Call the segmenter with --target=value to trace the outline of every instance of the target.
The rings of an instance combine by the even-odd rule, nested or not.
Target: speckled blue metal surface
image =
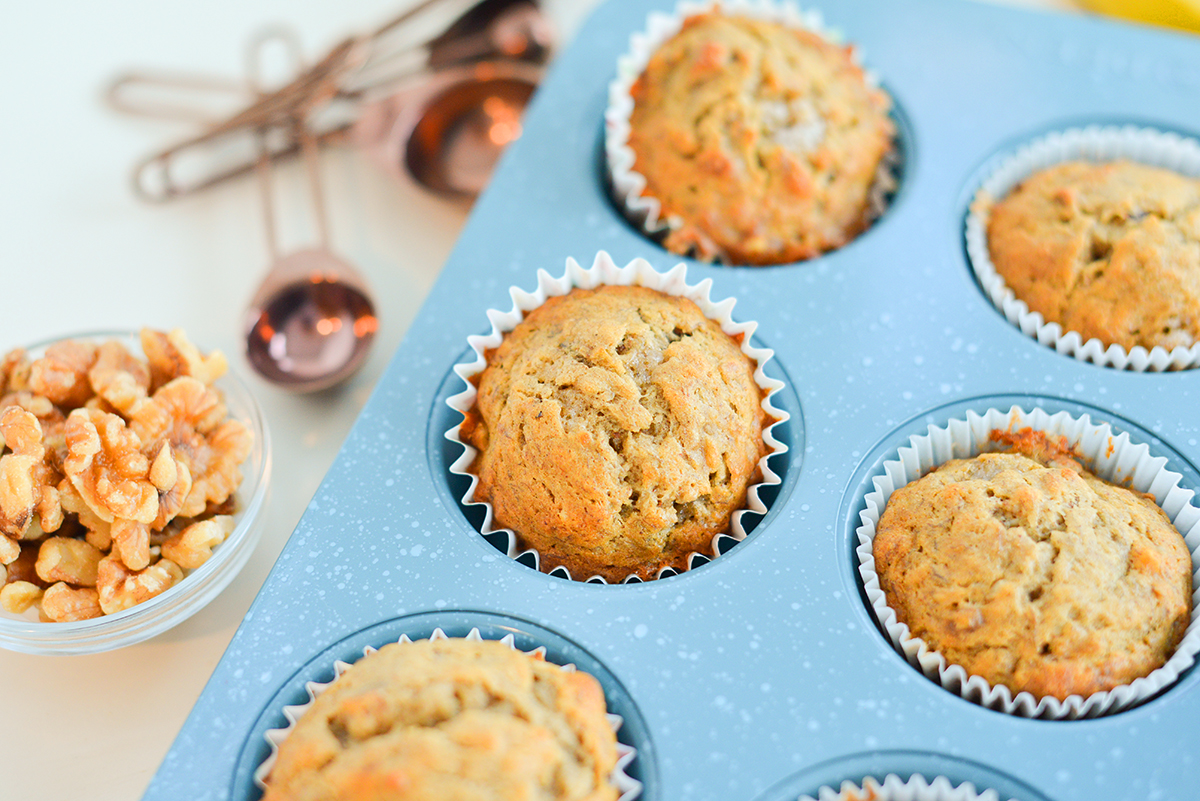
[[[1200,486],[1200,372],[1137,374],[1100,368],[1061,356],[1011,327],[980,292],[965,261],[962,228],[967,201],[987,161],[1043,132],[1091,122],[1142,123],[1193,134],[1200,132],[1200,39],[1086,19],[939,0],[841,0],[821,4],[826,20],[859,46],[897,102],[906,160],[900,191],[886,217],[850,246],[805,264],[738,270],[689,262],[688,280],[713,279],[713,298],[736,297],[735,319],[759,321],[758,340],[775,350],[778,373],[791,387],[790,455],[779,496],[749,539],[713,562],[681,576],[638,585],[596,586],[550,578],[506,558],[481,538],[455,501],[445,466],[454,456],[440,434],[454,422],[442,401],[460,387],[450,368],[465,355],[466,336],[487,331],[486,309],[509,308],[508,287],[533,288],[538,268],[560,275],[568,255],[586,264],[603,248],[620,264],[642,255],[662,271],[680,262],[630,228],[606,199],[599,157],[606,89],[618,57],[651,8],[670,8],[670,0],[609,0],[560,57],[527,116],[525,132],[478,203],[461,241],[145,795],[149,799],[256,799],[243,763],[262,752],[261,728],[284,723],[275,705],[303,698],[302,682],[370,638],[422,634],[432,612],[444,613],[449,634],[484,620],[534,639],[543,628],[562,636],[557,659],[593,658],[621,685],[644,724],[625,731],[641,749],[638,766],[649,799],[783,799],[872,772],[936,771],[1027,800],[1194,798],[1199,791],[1200,671],[1191,670],[1160,696],[1128,711],[1095,720],[1056,722],[1021,719],[984,709],[947,692],[912,669],[877,629],[861,596],[853,561],[853,531],[866,481],[904,436],[964,411],[1012,402],[1087,412],[1150,444],[1192,488]]]

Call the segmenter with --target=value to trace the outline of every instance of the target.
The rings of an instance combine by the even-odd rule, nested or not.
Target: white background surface
[[[250,375],[240,351],[243,309],[266,266],[267,256],[256,184],[249,178],[161,206],[141,204],[129,190],[129,169],[137,159],[188,133],[186,127],[120,117],[99,101],[106,80],[126,69],[160,67],[238,76],[247,35],[266,24],[284,21],[296,27],[310,57],[344,36],[376,26],[413,0],[305,0],[213,0],[187,4],[140,0],[81,3],[47,1],[6,5],[0,42],[5,124],[0,132],[0,228],[5,252],[0,258],[0,351],[43,339],[92,330],[183,327],[204,349],[222,348],[234,369],[249,380],[264,410],[273,436],[274,475],[262,541],[241,574],[219,598],[177,628],[141,644],[98,656],[52,657],[0,652],[0,799],[135,799],[142,793],[328,467],[363,403],[438,274],[470,209],[467,204],[429,195],[410,181],[390,176],[352,149],[327,150],[321,155],[333,249],[363,270],[376,293],[381,330],[367,366],[344,387],[314,396],[290,396]],[[312,244],[316,236],[298,168],[277,170],[281,246],[284,251]],[[565,42],[597,0],[544,0]],[[1064,7],[1064,2],[1025,0],[1023,4]]]

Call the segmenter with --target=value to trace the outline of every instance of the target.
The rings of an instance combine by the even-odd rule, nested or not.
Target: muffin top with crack
[[[994,684],[1044,697],[1086,696],[1130,682],[1162,666],[1175,650],[1190,622],[1193,562],[1182,537],[1152,497],[1108,483],[1083,468],[1061,440],[1027,429],[1019,433],[992,432],[1010,450],[950,461],[892,494],[880,519],[873,547],[880,586],[900,622],[952,663]]]
[[[1077,331],[1085,342],[1093,338],[1125,348],[1191,347],[1200,335],[1200,181],[1168,170],[1125,161],[1094,163],[1078,161],[1055,165],[1031,175],[991,207],[987,230],[990,256],[995,268],[1015,294],[1046,321],[1059,323],[1065,331]]]
[[[466,801],[616,801],[619,792],[610,780],[617,761],[615,734],[607,719],[605,698],[598,682],[586,673],[566,670],[498,642],[445,639],[392,643],[363,658],[330,685],[303,714],[281,745],[268,779],[264,801],[440,801],[445,798]]]
[[[460,432],[480,453],[472,470],[479,478],[475,498],[492,504],[497,526],[514,530],[522,546],[538,550],[543,571],[562,565],[579,581],[598,575],[613,583],[631,576],[654,579],[664,566],[684,570],[690,553],[709,550],[715,535],[728,532],[732,514],[744,505],[748,486],[759,478],[758,462],[764,454],[762,393],[754,378],[755,362],[690,300],[638,286],[604,286],[551,298],[530,313],[488,356],[488,366],[479,377],[477,402]]]
[[[845,244],[865,229],[874,215],[870,196],[895,135],[888,95],[867,81],[850,48],[833,44],[813,32],[775,22],[712,11],[686,18],[680,31],[655,52],[631,90],[633,101],[628,144],[636,156],[633,170],[646,178],[645,195],[659,200],[664,218],[679,220],[663,244],[673,252],[746,265],[780,264],[810,258]]]

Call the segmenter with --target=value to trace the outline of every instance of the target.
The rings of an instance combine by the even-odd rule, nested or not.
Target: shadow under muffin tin
[[[1077,412],[1135,434],[1194,490],[1200,485],[1200,370],[1142,374],[1103,368],[1063,356],[1021,333],[994,308],[973,277],[962,240],[966,209],[989,164],[1047,132],[1092,124],[1133,124],[1195,136],[1200,130],[1200,39],[1077,16],[1043,14],[954,0],[846,0],[814,6],[856,46],[894,99],[906,164],[897,194],[882,219],[847,246],[807,262],[763,268],[729,268],[688,261],[688,282],[712,279],[714,297],[736,297],[735,319],[758,321],[755,340],[768,349],[794,399],[783,484],[756,528],[736,548],[686,574],[639,584],[602,586],[553,578],[510,560],[485,541],[457,503],[441,438],[448,426],[444,396],[461,385],[453,371],[488,308],[506,308],[508,287],[531,287],[539,269],[559,275],[568,256],[587,264],[603,249],[620,265],[642,256],[663,273],[681,261],[634,231],[608,199],[602,162],[602,119],[616,62],[651,10],[671,11],[672,1],[607,0],[558,59],[525,117],[524,131],[476,206],[457,247],[146,793],[146,799],[259,797],[241,764],[277,699],[301,696],[307,668],[321,654],[383,624],[394,639],[408,615],[449,614],[468,628],[501,616],[554,633],[590,655],[623,690],[645,724],[630,773],[645,782],[645,799],[790,799],[871,775],[943,775],[1022,800],[1189,798],[1200,775],[1189,736],[1200,716],[1200,672],[1193,667],[1152,700],[1095,720],[1035,721],[993,711],[949,693],[914,670],[880,632],[863,597],[852,546],[858,510],[875,471],[912,432],[973,411],[1013,404]]]

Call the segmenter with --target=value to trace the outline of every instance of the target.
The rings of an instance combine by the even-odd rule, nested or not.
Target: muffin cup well
[[[768,452],[758,462],[761,481],[747,488],[746,507],[734,512],[729,530],[712,537],[710,554],[694,553],[688,558],[687,570],[693,567],[697,557],[714,558],[720,555],[718,540],[724,535],[741,542],[747,534],[743,519],[747,513],[765,514],[768,508],[760,496],[761,487],[778,485],[782,480],[769,465],[769,457],[787,452],[788,446],[773,435],[772,429],[791,418],[787,412],[773,404],[772,396],[783,388],[783,382],[766,375],[764,368],[773,356],[772,350],[755,346],[751,341],[758,324],[754,322],[735,322],[730,315],[737,300],[730,298],[717,302],[710,298],[711,278],[694,285],[686,283],[687,267],[681,263],[666,273],[659,273],[644,259],[635,259],[623,267],[618,267],[606,252],[600,251],[590,268],[584,268],[572,258],[567,259],[565,273],[558,279],[539,269],[537,289],[531,293],[512,286],[509,291],[514,306],[508,313],[493,309],[486,312],[493,328],[488,335],[467,337],[475,358],[472,362],[456,365],[454,371],[466,384],[465,390],[448,398],[447,404],[465,417],[475,404],[477,389],[472,379],[487,367],[486,352],[499,346],[505,334],[515,328],[528,312],[542,305],[549,297],[565,295],[575,288],[592,289],[602,285],[636,285],[692,300],[705,316],[717,322],[724,333],[732,337],[741,336],[740,351],[756,363],[754,378],[763,394],[762,407],[770,420],[761,433]],[[447,439],[462,446],[465,452],[449,467],[451,474],[467,477],[470,485],[461,499],[462,505],[483,507],[485,514],[480,530],[484,536],[503,531],[507,534],[507,555],[514,560],[530,554],[540,569],[540,557],[536,549],[521,550],[515,531],[493,527],[494,518],[491,503],[473,500],[479,478],[470,471],[479,451],[461,439],[458,424],[444,434]],[[577,579],[607,583],[600,576]],[[565,567],[554,570],[574,579]],[[672,568],[660,570],[657,579]],[[623,583],[637,577],[628,576]]]
[[[630,133],[630,118],[634,108],[632,88],[657,50],[678,32],[688,17],[717,9],[728,14],[779,23],[794,28],[809,31],[834,44],[844,43],[840,31],[826,27],[818,10],[802,10],[792,2],[773,2],[769,0],[681,0],[672,13],[653,12],[648,16],[645,30],[632,34],[627,52],[618,59],[616,76],[609,86],[609,99],[605,114],[605,143],[606,163],[611,195],[626,218],[651,240],[659,242],[672,230],[682,227],[683,220],[675,216],[664,217],[660,200],[643,194],[647,182],[644,176],[633,169],[637,156],[628,144]],[[882,215],[896,189],[900,158],[897,132],[893,145],[880,165],[869,198],[868,225]],[[863,69],[869,86],[878,87],[878,81],[873,72]],[[861,52],[855,47],[851,55],[861,67]]]
[[[1065,331],[1058,322],[1047,323],[1040,313],[1031,311],[1024,301],[1020,300],[997,272],[990,258],[987,231],[991,206],[1031,174],[1059,163],[1076,160],[1103,162],[1122,159],[1171,170],[1189,176],[1200,177],[1200,142],[1177,134],[1133,126],[1089,126],[1054,132],[1030,142],[996,166],[978,188],[967,215],[965,229],[966,246],[972,268],[986,295],[1007,320],[1027,335],[1065,355],[1102,366],[1139,372],[1187,369],[1200,366],[1200,341],[1189,347],[1180,346],[1170,350],[1158,345],[1149,350],[1139,345],[1127,351],[1122,345],[1105,343],[1096,338],[1085,341],[1077,331]]]
[[[931,781],[916,773],[906,781],[895,774],[888,774],[882,783],[870,776],[866,777],[860,785],[848,780],[843,782],[839,788],[822,786],[815,797],[806,795],[800,797],[799,801],[886,801],[1000,801],[1000,797],[995,790],[978,791],[972,783],[966,782],[956,786],[944,776],[937,776]]]
[[[255,771],[253,777],[255,785],[262,790],[266,790],[266,781],[276,761],[279,747],[319,695],[350,668],[352,664],[336,659],[332,665],[335,677],[328,682],[306,681],[305,688],[310,700],[298,705],[285,705],[282,711],[289,724],[285,727],[266,731],[265,735],[270,751],[269,755]],[[636,757],[636,748],[617,741],[618,759],[611,778],[613,785],[621,792],[618,801],[632,801],[640,797],[643,788],[642,783],[626,774],[625,769]],[[614,732],[618,732],[623,722],[621,716],[608,713],[607,719]],[[473,628],[463,639],[470,641],[480,641],[484,640],[478,628]],[[429,639],[433,641],[451,638],[440,628],[435,628]],[[543,659],[547,649],[542,646],[526,653],[532,658]],[[514,635],[508,634],[498,641],[516,650]],[[368,646],[363,649],[364,657],[376,651],[374,647]],[[412,643],[411,639],[403,634],[397,642]],[[573,664],[561,665],[563,670],[572,671],[576,669]]]
[[[874,490],[866,495],[857,530],[859,572],[874,615],[893,644],[913,666],[952,693],[991,709],[1023,717],[1066,720],[1111,714],[1146,700],[1176,681],[1194,663],[1200,646],[1200,510],[1191,503],[1195,493],[1180,486],[1181,475],[1168,469],[1166,458],[1152,456],[1147,445],[1132,442],[1126,432],[1115,436],[1109,424],[1092,422],[1087,413],[1077,418],[1065,412],[1050,414],[1037,407],[1027,412],[1016,406],[1007,411],[992,408],[982,413],[968,412],[965,419],[950,420],[945,427],[930,426],[925,434],[912,434],[907,445],[898,449],[898,459],[884,462],[884,474],[873,478]],[[1038,700],[1029,692],[1012,693],[1006,686],[992,684],[951,663],[919,638],[911,636],[907,625],[899,622],[879,585],[872,546],[880,516],[892,493],[951,459],[968,458],[994,448],[988,440],[991,430],[1019,430],[1027,427],[1054,436],[1064,436],[1068,444],[1081,455],[1084,465],[1099,478],[1152,495],[1182,536],[1191,555],[1193,570],[1192,619],[1179,646],[1163,666],[1129,684],[1085,697],[1071,695],[1064,701],[1048,696]]]

